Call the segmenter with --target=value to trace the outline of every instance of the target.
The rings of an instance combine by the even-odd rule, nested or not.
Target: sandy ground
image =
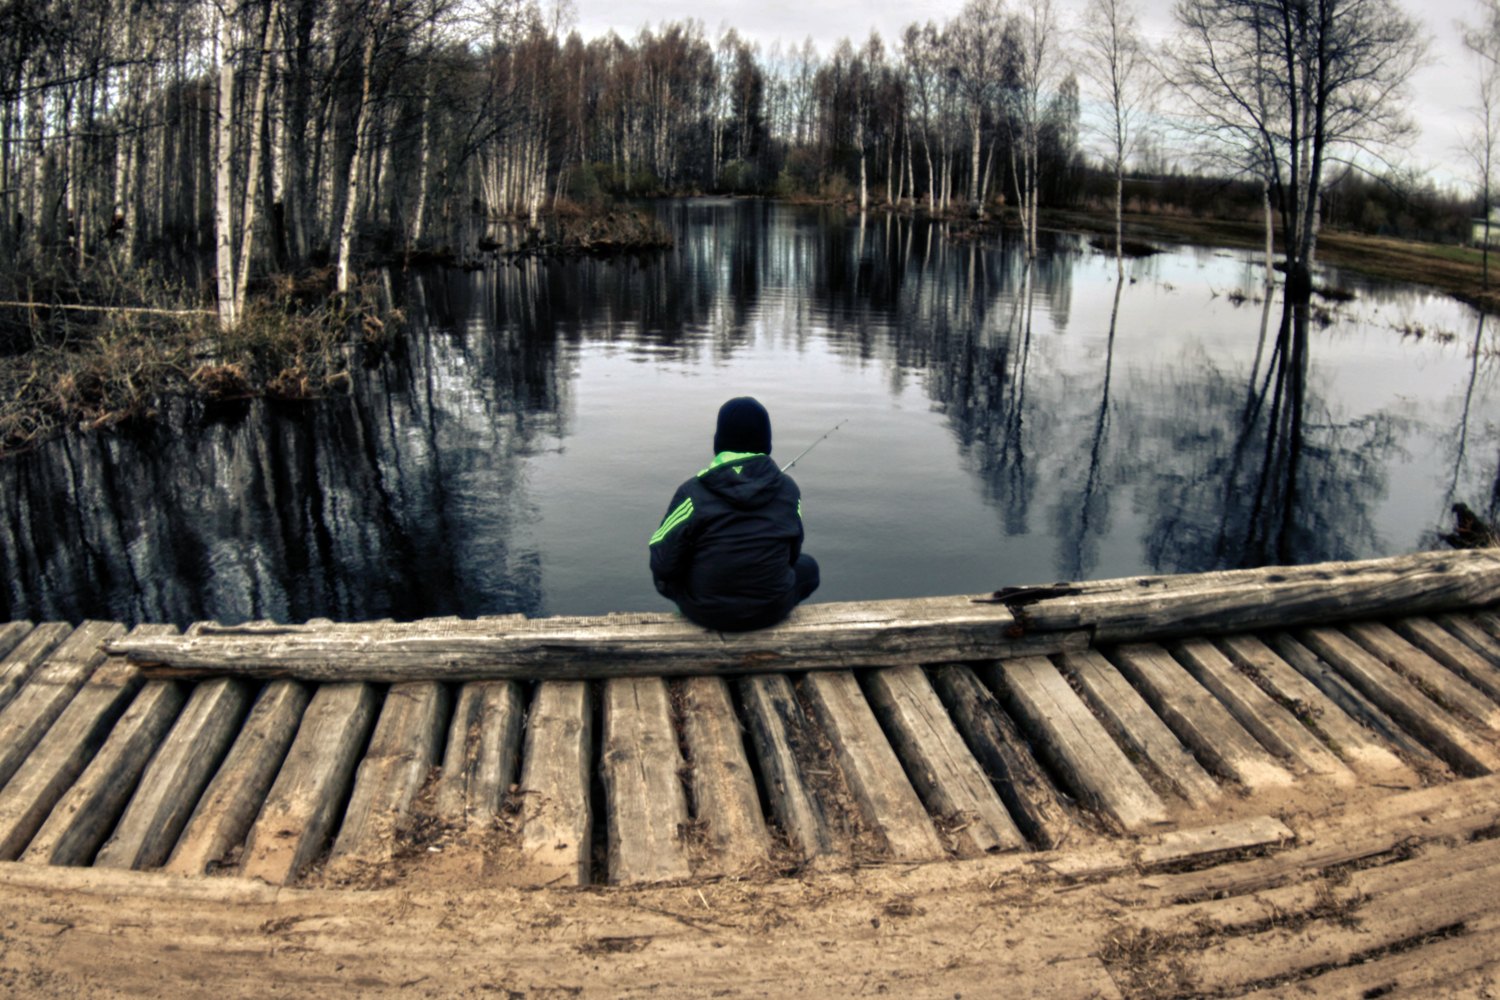
[[[403,887],[371,891],[279,889],[237,879],[178,880],[171,877],[8,866],[0,875],[0,910],[9,915],[0,931],[0,993],[6,996],[214,998],[280,996],[359,997],[857,997],[1114,996],[1114,984],[1097,956],[1097,937],[1122,911],[1094,886],[1076,891],[1012,858],[862,870],[765,881],[720,880],[654,888],[441,890]]]
[[[232,876],[198,878],[0,863],[0,997],[161,997],[167,1000],[284,997],[742,997],[1062,998],[1143,996],[1110,953],[1137,925],[1125,886],[1133,840],[1086,828],[1059,853],[1001,855],[920,865],[868,863],[833,871],[771,870],[656,887],[538,887],[504,822],[487,831],[456,830],[427,818],[397,832],[390,863],[313,869],[292,889]],[[1315,781],[1272,795],[1229,795],[1210,812],[1174,816],[1179,829],[1271,815],[1300,830],[1314,817],[1368,808],[1387,796],[1425,784],[1414,771],[1393,783],[1341,786]],[[1074,872],[1084,869],[1117,871],[1077,881],[1048,865]]]

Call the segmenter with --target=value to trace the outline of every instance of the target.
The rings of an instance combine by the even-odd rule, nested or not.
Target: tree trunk
[[[350,282],[350,260],[355,222],[359,201],[359,168],[365,144],[365,134],[370,92],[371,70],[374,55],[375,37],[373,27],[367,25],[361,72],[362,78],[361,97],[354,130],[355,148],[349,167],[349,176],[338,246],[337,292],[344,293],[348,291]]]
[[[235,278],[231,208],[233,128],[234,74],[232,62],[232,31],[230,17],[220,16],[220,60],[217,141],[215,152],[215,198],[216,269],[220,326],[223,331],[231,329],[237,324]]]
[[[245,178],[245,191],[241,219],[242,233],[238,276],[234,285],[234,312],[237,317],[243,314],[245,294],[248,285],[257,216],[258,199],[255,194],[260,181],[263,132],[267,94],[269,81],[274,72],[275,62],[271,46],[279,13],[279,2],[272,0],[260,41],[259,72],[249,132],[249,161]]]

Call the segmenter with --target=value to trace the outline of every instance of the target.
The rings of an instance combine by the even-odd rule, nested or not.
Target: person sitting
[[[677,488],[662,522],[649,541],[651,570],[657,591],[677,604],[682,614],[704,627],[722,631],[745,631],[774,625],[816,590],[821,580],[817,562],[801,551],[804,536],[799,488],[770,457],[772,437],[768,411],[753,397],[736,397],[720,408],[713,445],[715,457],[709,466]]]

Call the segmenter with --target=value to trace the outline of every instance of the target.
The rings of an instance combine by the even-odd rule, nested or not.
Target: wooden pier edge
[[[704,629],[673,615],[649,613],[531,619],[514,616],[391,623],[221,626],[198,622],[181,637],[131,636],[105,643],[107,653],[129,657],[152,677],[241,674],[325,682],[354,681],[393,683],[419,680],[582,679],[634,676],[737,674],[1003,659],[1077,651],[1095,644],[1156,641],[1201,634],[1294,628],[1365,617],[1423,614],[1478,607],[1500,600],[1500,549],[1420,553],[1383,559],[1071,584],[1039,592],[806,605],[775,627],[748,633],[721,633]]]

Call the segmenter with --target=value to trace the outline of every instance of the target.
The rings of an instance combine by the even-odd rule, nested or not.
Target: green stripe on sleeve
[[[661,541],[674,529],[688,520],[693,512],[693,502],[690,496],[668,515],[650,539],[648,545],[654,545]]]

